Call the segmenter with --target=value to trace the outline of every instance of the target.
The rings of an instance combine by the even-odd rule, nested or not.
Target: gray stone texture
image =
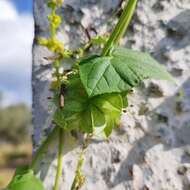
[[[152,80],[142,83],[140,87],[130,94],[129,99],[129,106],[126,113],[122,114],[120,126],[114,132],[109,141],[103,141],[95,137],[87,151],[83,171],[86,177],[86,181],[81,190],[190,190],[190,0],[139,0],[137,8],[132,22],[126,35],[122,42],[122,45],[131,48],[150,52],[159,62],[165,66],[178,82],[178,86],[169,82]],[[115,23],[116,19],[115,11],[120,5],[120,0],[65,0],[60,12],[63,18],[62,28],[58,31],[58,35],[68,47],[75,47],[79,46],[81,41],[86,41],[87,38],[80,26],[95,28],[98,33],[103,33],[110,30]],[[37,44],[34,39],[33,54],[33,72],[32,76],[33,94],[33,139],[34,149],[37,148],[41,141],[47,134],[52,127],[51,122],[52,105],[48,101],[47,97],[52,94],[49,91],[49,81],[51,77],[51,63],[44,58],[52,54],[47,49]],[[80,147],[80,142],[67,132],[64,139],[63,170],[60,185],[60,190],[69,190],[71,185]],[[56,169],[56,139],[55,143],[50,146],[47,154],[39,165],[38,174],[44,182],[47,190],[51,190]],[[35,37],[44,36],[48,36],[48,24],[46,16],[49,12],[46,5],[45,0],[34,0],[35,33]],[[69,68],[69,63],[63,63],[64,68]],[[184,94],[179,96],[180,89],[183,89]]]

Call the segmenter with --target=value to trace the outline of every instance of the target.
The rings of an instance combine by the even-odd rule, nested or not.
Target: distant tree
[[[3,98],[3,94],[0,90],[0,108],[2,106]]]
[[[24,104],[17,104],[19,105],[10,106],[3,108],[0,109],[0,137],[1,141],[9,141],[13,143],[19,143],[25,141],[29,139],[29,131],[31,124],[31,112],[29,108]]]

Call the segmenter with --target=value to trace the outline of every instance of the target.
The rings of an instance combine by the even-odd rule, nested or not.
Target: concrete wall
[[[180,190],[190,190],[190,31],[190,0],[139,0],[138,7],[129,30],[123,41],[124,46],[142,50],[150,52],[160,63],[166,66],[169,72],[178,80],[179,87],[164,81],[149,81],[144,83],[130,95],[129,106],[126,113],[121,117],[121,126],[115,130],[108,143],[107,142],[94,139],[87,151],[83,172],[86,176],[86,182],[82,190]],[[64,17],[63,27],[64,31],[59,30],[58,35],[69,47],[76,47],[81,40],[87,40],[85,33],[81,29],[81,24],[85,27],[94,27],[98,32],[103,33],[110,30],[110,26],[114,25],[116,19],[111,19],[115,9],[120,6],[120,0],[66,0],[59,13]],[[34,148],[36,148],[51,128],[51,120],[52,106],[48,102],[47,98],[50,94],[48,84],[51,76],[50,71],[52,63],[43,58],[52,54],[45,48],[40,46],[34,41],[33,56],[33,122],[34,126],[33,137]],[[74,137],[67,133],[64,140],[63,170],[61,179],[60,190],[69,190],[73,177],[79,150],[78,141]],[[55,144],[51,146],[43,161],[39,165],[39,175],[44,181],[47,190],[51,190],[55,173],[56,165],[55,155],[56,153],[56,139]],[[47,16],[48,10],[44,0],[34,0],[35,36],[48,36]],[[179,98],[178,93],[180,88],[184,88],[184,96]],[[64,69],[70,66],[64,63]]]

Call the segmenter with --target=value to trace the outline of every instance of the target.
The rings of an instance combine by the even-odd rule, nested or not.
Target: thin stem
[[[126,31],[128,26],[130,22],[136,6],[137,0],[126,0],[126,5],[120,18],[118,22],[110,36],[110,37],[107,42],[102,51],[101,57],[102,56],[107,56],[110,50],[113,45],[117,45],[125,32]]]
[[[83,154],[84,154],[83,150],[80,154],[79,159],[77,163],[77,168],[75,172],[75,176],[72,184],[71,190],[78,190],[82,185],[85,179],[84,178],[81,173],[81,169],[84,161]]]
[[[75,175],[71,188],[71,190],[79,190],[82,186],[84,184],[85,178],[81,173],[81,171],[84,161],[84,155],[88,147],[90,139],[92,138],[90,137],[92,136],[88,135],[85,140],[80,154],[79,157],[77,164],[77,169],[76,167]]]
[[[31,169],[35,169],[37,163],[41,158],[48,147],[48,146],[54,138],[56,135],[59,129],[60,128],[56,126],[49,134],[47,137],[38,149],[34,155],[31,163]]]
[[[63,140],[62,142],[63,134],[63,130],[64,129],[60,128],[59,133],[59,147],[57,159],[57,171],[55,179],[55,181],[54,185],[53,190],[58,190],[59,185],[59,181],[61,174],[62,165],[62,161],[63,145]]]

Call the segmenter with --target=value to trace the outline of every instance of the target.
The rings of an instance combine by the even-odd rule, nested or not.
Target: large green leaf
[[[110,56],[104,57],[95,57],[89,58],[80,62],[79,67],[80,78],[89,97],[91,97],[102,94],[108,93],[119,92],[117,93],[125,92],[138,85],[141,80],[151,78],[157,79],[172,80],[171,76],[164,68],[164,67],[157,63],[149,54],[123,48],[115,48]]]
[[[15,173],[14,177],[13,178],[9,184],[6,189],[9,190],[45,190],[42,183],[38,178],[34,176],[33,171],[27,168],[18,168]]]

